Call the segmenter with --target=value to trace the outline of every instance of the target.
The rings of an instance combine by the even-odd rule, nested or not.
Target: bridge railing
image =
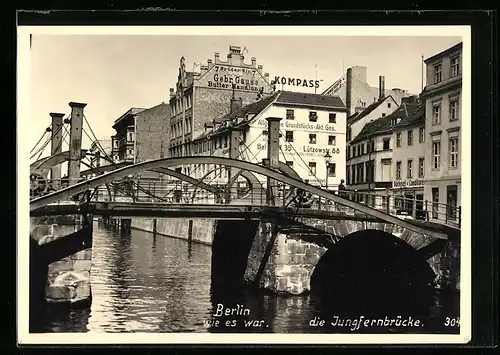
[[[414,219],[438,223],[460,228],[462,216],[461,206],[441,203],[432,201],[389,195],[345,190],[338,192],[339,196],[364,204],[370,207],[384,211],[389,214],[397,216],[404,219]],[[334,207],[338,210],[346,210],[340,205]],[[323,204],[324,205],[336,204],[328,202]]]

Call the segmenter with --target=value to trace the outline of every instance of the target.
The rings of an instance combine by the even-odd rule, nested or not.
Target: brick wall
[[[203,131],[205,122],[210,122],[214,119],[228,113],[230,109],[230,102],[232,95],[232,90],[216,89],[197,87],[194,91],[193,118],[193,132],[195,137]],[[237,98],[241,97],[243,106],[255,101],[257,97],[257,92],[241,91],[235,91],[235,97]]]
[[[136,115],[136,147],[135,145],[136,162],[141,162],[152,159],[157,159],[168,156],[167,153],[169,137],[169,105],[163,103],[161,104],[141,112]]]
[[[168,157],[169,127],[169,105],[163,103],[136,114],[136,137],[135,150],[136,162],[143,162],[148,160],[164,158]],[[145,171],[140,174],[139,184],[148,192],[154,183],[154,195],[163,196],[166,190],[163,185],[163,180],[168,180],[161,174]],[[136,193],[139,200],[147,200],[151,196],[141,190]]]

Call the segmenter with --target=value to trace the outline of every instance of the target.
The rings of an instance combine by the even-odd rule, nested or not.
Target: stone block
[[[277,290],[275,291],[282,292],[286,291],[287,286],[288,282],[288,279],[285,277],[278,277]]]
[[[48,269],[48,273],[51,274],[57,274],[62,272],[69,271],[73,270],[73,261],[71,260],[60,260],[62,261],[57,261],[50,264],[49,263]]]
[[[89,274],[69,271],[70,272],[64,272],[54,279],[52,283],[47,286],[45,294],[47,302],[70,303],[86,300],[91,297],[91,287]]]
[[[74,271],[90,271],[91,269],[91,264],[92,264],[91,260],[75,260],[74,263]]]
[[[92,250],[93,249],[89,248],[80,251],[72,255],[71,254],[71,259],[74,260],[91,260],[92,254]]]

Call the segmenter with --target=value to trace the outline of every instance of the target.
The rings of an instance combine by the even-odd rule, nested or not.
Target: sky
[[[132,107],[148,108],[169,100],[169,89],[176,84],[180,58],[185,57],[187,70],[192,72],[194,63],[206,64],[208,59],[214,59],[214,53],[219,52],[221,60],[225,60],[230,45],[246,47],[245,60],[248,64],[253,56],[271,77],[281,76],[322,80],[316,93],[321,93],[342,76],[346,69],[356,65],[367,66],[368,83],[374,87],[378,86],[378,75],[384,75],[386,88],[398,87],[419,94],[421,87],[421,57],[427,58],[461,42],[461,37],[447,37],[383,36],[377,37],[355,36],[246,36],[110,35],[51,35],[35,34],[32,41],[31,54],[31,93],[29,139],[33,147],[51,122],[49,112],[70,113],[70,101],[86,103],[84,114],[98,139],[109,139],[114,133],[113,122]],[[314,89],[285,87],[285,90],[314,92]],[[90,140],[84,133],[83,148],[90,148]],[[48,145],[43,156],[50,154]]]

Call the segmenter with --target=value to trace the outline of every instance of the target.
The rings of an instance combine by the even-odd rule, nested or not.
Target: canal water
[[[75,309],[48,308],[35,315],[35,332],[229,332],[312,333],[324,332],[335,333],[378,333],[382,332],[401,333],[458,333],[459,297],[448,294],[437,294],[434,298],[434,303],[425,314],[420,317],[418,327],[413,324],[415,320],[401,319],[390,326],[372,327],[360,326],[365,320],[348,320],[330,315],[326,316],[316,309],[314,303],[308,296],[286,297],[240,289],[220,294],[211,289],[211,247],[199,244],[188,245],[187,241],[170,237],[156,236],[151,233],[133,230],[131,236],[120,235],[118,231],[94,222],[92,286],[93,299],[90,307]],[[233,309],[231,316],[215,317],[220,304]],[[330,326],[319,326],[322,319],[335,322]],[[211,322],[219,320],[217,325]]]

